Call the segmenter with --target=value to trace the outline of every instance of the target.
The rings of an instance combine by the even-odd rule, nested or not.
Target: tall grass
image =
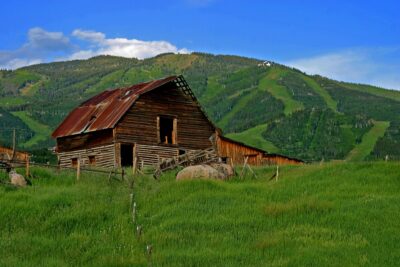
[[[64,172],[57,174],[53,171],[42,169],[33,169],[33,186],[16,190],[9,187],[0,187],[0,266],[128,266],[144,264],[145,258],[135,238],[133,226],[130,219],[129,196],[130,191],[127,186],[115,181],[109,184],[106,176],[83,174],[80,181],[76,181],[75,173],[69,172]]]
[[[257,178],[234,178],[228,181],[198,180],[175,182],[175,172],[164,174],[158,181],[149,176],[136,177],[134,187],[134,200],[137,204],[136,223],[132,224],[129,200],[130,189],[125,183],[114,181],[109,184],[105,176],[84,175],[78,183],[72,173],[57,174],[46,170],[34,170],[33,187],[15,190],[0,187],[0,266],[136,266],[140,265],[167,266],[397,266],[400,261],[400,222],[397,217],[400,212],[400,165],[396,163],[375,162],[371,163],[346,163],[281,167],[278,181],[269,179],[274,172],[274,167],[256,168]],[[140,226],[143,230],[139,239],[135,235],[135,226]],[[146,256],[146,244],[153,248],[150,256]]]
[[[173,182],[174,176],[164,176],[159,183],[143,178],[136,188],[139,206],[139,220],[145,230],[145,242],[153,244],[153,262],[155,266],[361,266],[396,266],[400,259],[399,241],[400,225],[398,218],[400,211],[400,179],[398,175],[400,168],[399,164],[371,163],[360,164],[337,164],[283,168],[278,181],[268,181],[274,171],[271,167],[257,170],[259,179],[234,179],[228,182],[210,181],[191,181]]]

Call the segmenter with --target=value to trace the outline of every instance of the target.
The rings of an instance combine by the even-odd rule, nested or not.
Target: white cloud
[[[82,40],[90,42],[95,47],[85,51],[80,51],[71,55],[71,58],[77,59],[81,56],[81,58],[86,58],[95,55],[109,55],[141,59],[155,56],[162,53],[172,52],[173,53],[188,53],[188,49],[178,49],[177,47],[166,41],[144,41],[135,39],[119,38],[106,38],[105,34],[100,32],[88,31],[78,29],[73,31],[72,35]]]
[[[387,58],[392,53],[396,53],[398,49],[353,49],[351,50],[341,51],[339,52],[320,55],[308,58],[302,58],[286,62],[284,64],[301,70],[309,74],[317,74],[337,80],[350,82],[370,84],[386,88],[400,90],[400,78],[398,74],[400,71],[400,65],[387,62]]]
[[[99,55],[109,55],[141,59],[155,56],[162,53],[172,52],[173,53],[188,53],[187,48],[179,49],[174,45],[166,41],[145,41],[136,39],[118,38],[106,38],[105,33],[77,29],[72,32],[71,36],[76,38],[72,40],[61,32],[50,32],[40,28],[33,28],[28,31],[27,42],[17,49],[10,51],[0,51],[0,68],[14,69],[24,66],[45,62],[65,60],[84,59]],[[77,39],[81,41],[79,47],[76,43]]]
[[[105,35],[104,33],[92,31],[86,31],[79,29],[77,29],[72,32],[72,35],[80,39],[92,42],[102,42],[104,41],[106,36]]]
[[[15,50],[7,51],[0,51],[0,68],[14,69],[20,67],[44,62],[53,57],[65,54],[70,53],[76,49],[76,48],[62,32],[49,32],[37,27],[29,30],[28,33],[28,41],[19,48]]]
[[[49,32],[37,27],[29,30],[28,33],[28,43],[24,45],[24,49],[36,49],[46,51],[46,52],[51,51],[70,50],[72,47],[68,37],[64,36],[63,32]]]
[[[16,69],[25,66],[31,65],[43,63],[41,59],[29,59],[31,60],[25,59],[16,58],[8,61],[5,67],[5,68],[10,69]]]

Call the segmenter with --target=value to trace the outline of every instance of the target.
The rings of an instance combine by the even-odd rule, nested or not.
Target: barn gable
[[[155,144],[172,145],[179,145],[180,148],[195,149],[205,149],[211,146],[209,138],[215,133],[216,128],[207,117],[192,94],[188,94],[173,83],[168,83],[152,91],[142,95],[120,120],[115,128],[115,138],[117,142],[133,142],[149,145]]]

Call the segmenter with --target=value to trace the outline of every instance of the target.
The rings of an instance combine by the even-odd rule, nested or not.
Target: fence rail
[[[107,170],[88,168],[81,167],[79,163],[76,167],[62,167],[58,165],[47,164],[41,163],[30,162],[28,157],[27,161],[17,160],[0,160],[0,169],[4,169],[9,170],[15,168],[21,168],[25,167],[26,169],[26,176],[29,177],[30,175],[30,166],[36,166],[41,167],[54,168],[58,170],[72,170],[77,172],[77,179],[79,180],[81,171],[82,172],[89,172],[102,173],[109,174],[109,179],[113,175],[121,175],[122,179],[123,179],[126,174],[124,170],[119,171],[115,168]]]

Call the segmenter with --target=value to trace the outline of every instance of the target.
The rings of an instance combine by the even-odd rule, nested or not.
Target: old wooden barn
[[[56,138],[57,145],[56,150],[60,166],[66,167],[75,166],[79,160],[82,165],[92,165],[102,167],[111,168],[132,165],[134,157],[146,165],[155,165],[163,158],[170,158],[194,151],[207,149],[214,146],[218,155],[223,158],[231,158],[233,163],[243,164],[244,158],[248,157],[249,164],[257,165],[266,164],[297,164],[301,161],[278,155],[273,156],[262,150],[223,137],[221,132],[209,119],[186,82],[182,76],[171,76],[163,79],[137,84],[129,87],[105,91],[84,102],[70,113],[53,133],[51,137]]]

